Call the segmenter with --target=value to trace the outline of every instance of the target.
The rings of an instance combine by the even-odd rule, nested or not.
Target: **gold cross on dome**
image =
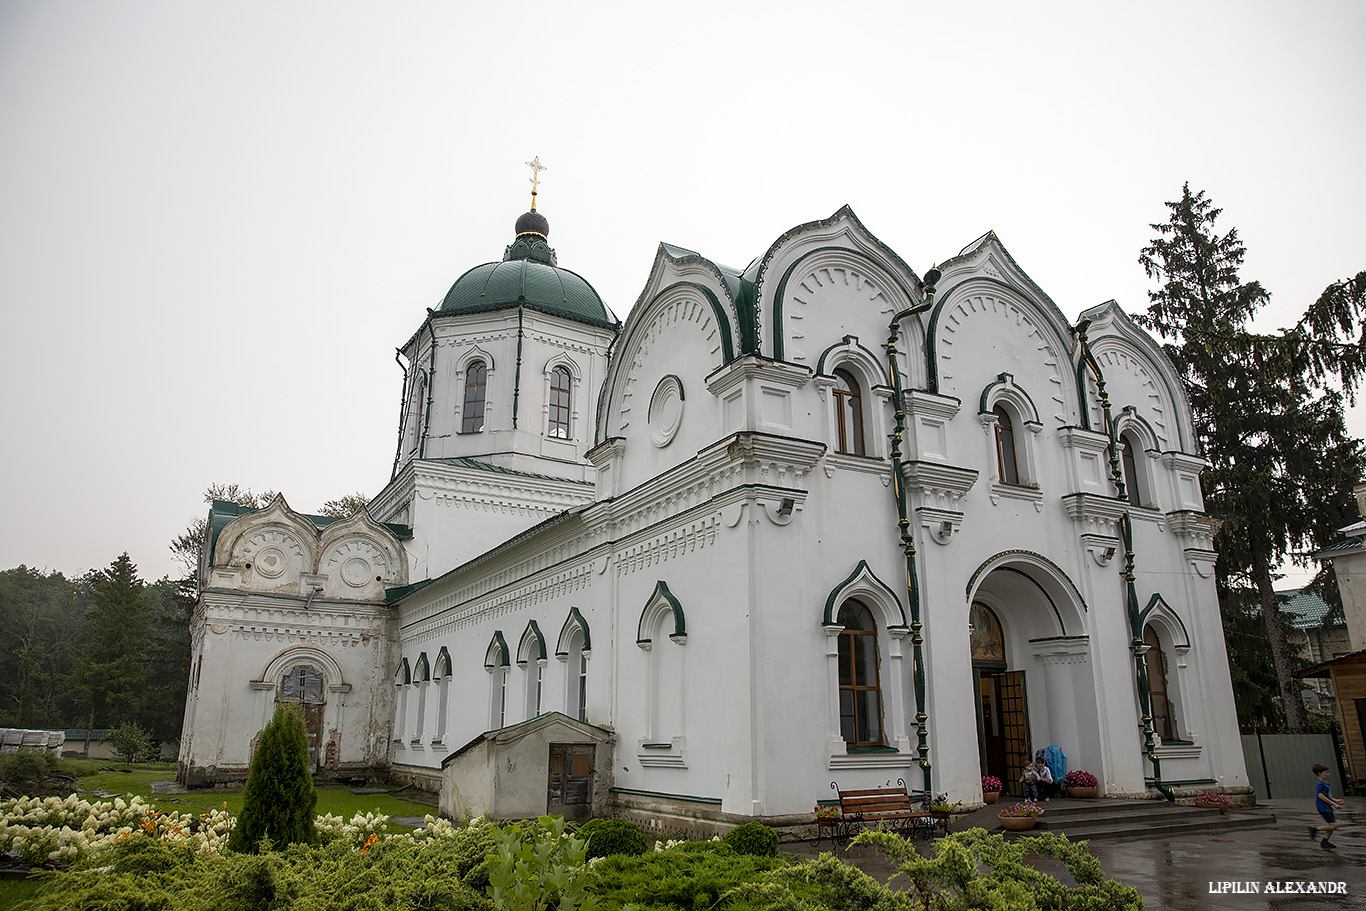
[[[533,175],[530,179],[532,186],[532,210],[535,211],[535,204],[538,188],[539,172],[548,169],[539,162],[539,156],[536,156],[533,161],[525,163],[533,170]]]

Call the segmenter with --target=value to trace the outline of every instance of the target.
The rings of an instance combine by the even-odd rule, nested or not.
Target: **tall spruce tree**
[[[1354,514],[1351,490],[1366,468],[1361,442],[1348,436],[1343,420],[1343,397],[1352,398],[1366,368],[1366,272],[1330,286],[1293,329],[1272,333],[1253,333],[1250,322],[1270,298],[1260,283],[1239,278],[1246,250],[1234,229],[1218,235],[1214,224],[1221,211],[1202,192],[1192,193],[1187,183],[1180,200],[1168,203],[1169,221],[1151,226],[1158,234],[1138,259],[1148,276],[1159,281],[1143,323],[1171,342],[1163,346],[1184,381],[1203,455],[1212,465],[1203,478],[1207,510],[1224,521],[1215,541],[1220,554],[1217,579],[1229,633],[1246,634],[1244,602],[1252,595],[1263,619],[1287,725],[1295,733],[1308,729],[1294,656],[1274,591],[1274,570],[1287,557],[1301,557],[1306,548],[1327,544]],[[1265,719],[1265,705],[1254,714]]]
[[[150,606],[136,567],[125,552],[106,569],[92,575],[93,599],[86,617],[83,641],[75,657],[74,684],[85,699],[92,726],[108,725],[132,716],[138,709],[149,675],[149,669],[144,659]]]
[[[230,849],[240,852],[255,853],[264,837],[277,848],[294,843],[312,844],[316,839],[314,821],[317,793],[311,777],[308,740],[304,719],[298,707],[290,704],[279,704],[272,719],[261,732],[253,758],[243,796],[243,807],[230,839]]]

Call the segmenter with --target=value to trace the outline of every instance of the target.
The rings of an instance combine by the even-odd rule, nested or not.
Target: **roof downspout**
[[[401,394],[400,409],[398,425],[398,439],[391,477],[391,482],[396,475],[402,451],[403,433],[406,406],[409,394],[409,368],[401,359],[402,349],[395,348],[395,359],[403,371],[403,384]]]
[[[1175,796],[1170,787],[1163,783],[1153,720],[1145,654],[1149,648],[1143,640],[1134,571],[1135,561],[1131,516],[1120,459],[1116,428],[1113,422],[1111,404],[1100,367],[1090,350],[1087,332],[1092,320],[1084,317],[1074,328],[1083,365],[1094,373],[1103,416],[1103,429],[1106,435],[1111,477],[1124,508],[1119,522],[1125,550],[1123,573],[1131,638],[1130,647],[1133,654],[1142,715],[1145,754],[1152,766],[1153,774],[1149,782],[1170,802],[1174,802]],[[1081,402],[1084,407],[1084,395]]]
[[[519,299],[518,310],[518,324],[516,358],[514,381],[514,395],[512,411],[512,422],[513,430],[517,428],[520,385],[520,376],[522,361],[523,333],[523,320],[524,308],[523,304]]]
[[[425,458],[425,444],[430,426],[435,380],[434,370],[436,349],[437,345],[431,318],[433,312],[429,309],[426,324],[431,340],[427,389],[427,397],[425,413],[418,452],[418,459]]]
[[[923,662],[924,638],[914,540],[910,533],[909,507],[903,479],[901,444],[905,429],[905,412],[901,379],[896,354],[900,320],[929,309],[934,305],[935,284],[942,273],[932,267],[926,274],[924,285],[926,297],[922,303],[896,314],[889,325],[889,337],[884,346],[893,383],[895,416],[895,428],[892,438],[892,484],[897,504],[899,537],[906,562],[908,598],[910,604],[917,733],[918,762],[922,769],[924,791],[932,794],[932,775],[929,757],[926,705],[926,681]]]

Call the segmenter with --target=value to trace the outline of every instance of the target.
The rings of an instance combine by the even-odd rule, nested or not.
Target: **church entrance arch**
[[[1100,730],[1085,621],[1086,607],[1076,588],[1060,568],[1040,555],[1019,551],[1002,553],[981,564],[968,588],[972,678],[977,716],[980,773],[1001,778],[1008,794],[1022,796],[1021,772],[1037,751],[1058,744],[1068,757],[1068,768],[1099,768]]]

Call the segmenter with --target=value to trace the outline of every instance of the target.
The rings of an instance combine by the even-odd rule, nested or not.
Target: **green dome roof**
[[[539,223],[531,226],[532,231],[521,230],[506,250],[503,261],[476,266],[459,277],[447,293],[438,311],[443,314],[479,313],[510,308],[519,305],[596,326],[615,327],[617,322],[610,318],[600,296],[585,279],[571,271],[557,266],[554,252],[544,240],[549,226],[541,214],[532,212],[519,218],[517,228],[522,229],[530,214],[536,216]],[[544,232],[534,230],[544,226]]]

